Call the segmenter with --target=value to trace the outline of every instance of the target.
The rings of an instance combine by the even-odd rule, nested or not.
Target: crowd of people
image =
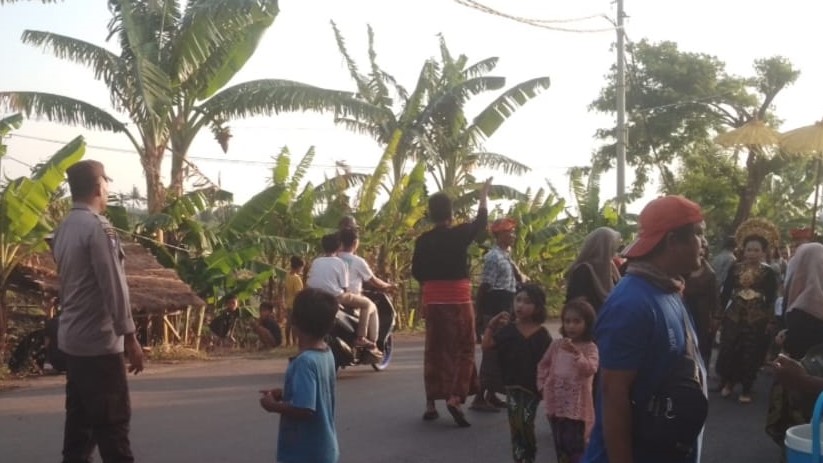
[[[426,326],[423,377],[425,389],[423,421],[438,420],[440,400],[458,427],[470,427],[470,415],[463,410],[468,397],[475,396],[469,408],[477,413],[507,411],[513,461],[534,462],[541,443],[535,437],[535,420],[541,409],[550,425],[558,463],[700,462],[702,430],[708,413],[708,391],[715,388],[721,398],[735,397],[741,405],[753,402],[752,387],[765,363],[771,365],[775,380],[768,397],[767,433],[781,446],[788,427],[809,421],[813,400],[823,387],[823,246],[802,231],[793,232],[793,250],[780,247],[780,233],[771,222],[755,218],[744,222],[710,261],[701,206],[679,195],[654,199],[639,213],[637,238],[622,250],[622,235],[607,227],[588,234],[567,274],[567,294],[561,313],[560,339],[553,339],[546,325],[546,292],[521,272],[511,254],[518,223],[509,217],[488,223],[489,180],[481,187],[476,218],[466,223],[454,224],[451,198],[440,192],[429,197],[428,216],[434,226],[415,240],[411,271],[421,286],[421,307]],[[129,439],[130,405],[126,373],[143,371],[143,354],[131,315],[119,236],[104,217],[108,178],[99,161],[81,161],[67,170],[74,206],[54,236],[53,251],[59,271],[62,314],[56,339],[67,360],[66,415],[63,462],[87,461],[96,446],[105,462],[133,462]],[[361,294],[364,284],[390,292],[395,286],[376,277],[366,261],[357,255],[359,240],[356,222],[348,217],[337,232],[322,238],[323,254],[311,262],[304,289],[302,258],[293,258],[285,284],[286,333],[281,333],[272,304],[262,303],[257,332],[266,346],[295,342],[299,353],[290,360],[283,387],[261,391],[260,407],[280,416],[277,462],[337,462],[340,456],[335,429],[335,361],[325,340],[335,323],[342,303],[359,311],[354,347],[378,358],[382,354],[375,346],[378,318],[374,303]],[[495,244],[485,255],[477,294],[472,294],[468,248],[488,227]],[[225,302],[227,316],[211,328],[230,338],[238,301],[230,295]],[[719,329],[721,343],[712,374],[713,347]],[[477,342],[483,347],[479,373],[474,355]]]

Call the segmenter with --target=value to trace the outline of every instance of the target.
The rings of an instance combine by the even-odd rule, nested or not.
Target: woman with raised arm
[[[452,201],[444,192],[434,193],[428,200],[428,215],[435,226],[416,239],[412,264],[412,275],[421,283],[423,312],[426,322],[426,338],[424,358],[424,377],[426,396],[426,409],[423,420],[434,420],[439,416],[435,406],[435,400],[445,400],[448,410],[459,427],[470,426],[463,413],[462,406],[467,396],[476,394],[479,388],[474,356],[475,346],[475,316],[473,307],[469,271],[468,248],[480,232],[487,228],[487,198],[492,181],[490,177],[481,188],[477,217],[471,222],[453,226]]]

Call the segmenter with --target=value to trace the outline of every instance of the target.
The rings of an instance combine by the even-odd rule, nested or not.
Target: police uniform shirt
[[[105,217],[94,212],[88,205],[76,203],[55,234],[53,245],[53,252],[57,265],[60,284],[60,297],[62,308],[58,338],[59,348],[68,354],[78,356],[92,356],[122,353],[124,349],[123,335],[135,332],[135,326],[132,318],[124,266],[124,253],[117,233]]]

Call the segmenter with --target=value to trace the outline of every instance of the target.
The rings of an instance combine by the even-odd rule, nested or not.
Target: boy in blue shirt
[[[333,355],[323,339],[333,326],[338,308],[337,300],[331,295],[322,291],[310,288],[302,291],[295,297],[292,315],[293,329],[298,341],[299,354],[292,359],[287,369],[283,389],[263,390],[260,404],[266,411],[281,414],[278,438],[277,463],[336,463],[340,457],[334,422],[335,394],[335,367]]]

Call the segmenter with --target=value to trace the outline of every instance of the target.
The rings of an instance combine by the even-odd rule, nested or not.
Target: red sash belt
[[[470,303],[472,299],[471,294],[471,283],[469,279],[462,280],[437,280],[423,282],[423,305],[438,304],[455,304]]]

